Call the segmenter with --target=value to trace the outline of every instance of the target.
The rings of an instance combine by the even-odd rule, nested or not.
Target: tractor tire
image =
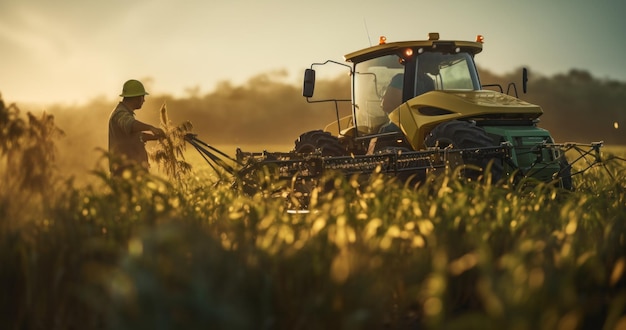
[[[442,123],[435,127],[427,136],[424,141],[426,146],[432,148],[445,148],[462,149],[488,147],[498,146],[487,134],[482,128],[477,126],[472,122],[456,120],[451,121]],[[501,162],[496,159],[486,158],[465,164],[481,168],[477,170],[469,168],[463,169],[461,173],[464,177],[476,180],[483,175],[484,170],[491,166],[491,181],[494,183],[499,181],[503,175],[503,166]]]
[[[340,143],[338,138],[327,132],[320,130],[313,130],[315,131],[310,131],[303,134],[295,141],[295,147],[294,151],[298,153],[313,153],[319,150],[323,156],[342,156],[347,155],[346,149]]]

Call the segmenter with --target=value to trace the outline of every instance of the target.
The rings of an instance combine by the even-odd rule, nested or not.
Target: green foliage
[[[0,196],[0,214],[10,218],[25,208],[32,206],[39,207],[39,204],[45,204],[50,201],[49,196],[55,183],[53,176],[55,161],[55,139],[64,134],[54,123],[54,116],[44,113],[39,117],[27,112],[27,120],[21,117],[19,109],[14,103],[7,107],[0,99],[0,166],[2,182],[2,189],[6,192]],[[10,191],[21,191],[19,195],[10,196]]]
[[[2,290],[0,322],[4,329],[206,329],[335,329],[476,328],[495,329],[614,328],[626,323],[626,222],[626,166],[610,162],[607,170],[599,166],[578,177],[576,192],[563,191],[545,183],[519,189],[457,180],[455,173],[432,177],[415,189],[378,174],[366,179],[328,175],[323,182],[326,192],[314,190],[309,213],[289,213],[283,198],[271,198],[273,190],[247,195],[199,169],[182,178],[184,185],[135,169],[112,179],[105,170],[95,169],[96,184],[76,189],[70,180],[58,180],[54,171],[51,182],[64,182],[36,192],[43,197],[7,213],[7,204],[31,195],[35,185],[26,190],[17,185],[3,186],[0,225],[0,279]],[[29,135],[19,145],[30,146],[40,135]],[[23,122],[25,132],[41,125]],[[274,190],[272,182],[258,186]],[[45,208],[37,204],[46,199]]]
[[[152,162],[156,163],[161,170],[170,178],[176,182],[181,182],[184,176],[191,171],[191,165],[185,161],[184,153],[186,145],[184,136],[191,131],[192,127],[191,123],[187,121],[179,126],[173,127],[169,119],[165,102],[161,107],[160,114],[161,122],[161,126],[164,130],[166,134],[165,138],[159,139],[156,147],[149,155]]]

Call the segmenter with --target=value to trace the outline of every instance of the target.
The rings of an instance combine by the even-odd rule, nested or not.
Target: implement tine
[[[226,154],[215,148],[198,139],[196,134],[189,133],[185,135],[185,140],[193,146],[202,156],[213,169],[217,172],[216,166],[218,166],[226,171],[231,174],[235,175],[235,169],[227,163],[223,158],[227,159],[237,164],[241,165],[238,161],[230,157]],[[214,154],[217,153],[218,155]]]
[[[569,166],[580,161],[585,161],[587,165],[586,167],[574,173],[571,173],[572,176],[584,173],[591,168],[600,165],[608,174],[613,179],[615,178],[605,163],[608,161],[621,158],[613,156],[603,160],[601,149],[605,143],[603,141],[593,142],[589,144],[575,143],[549,144],[551,146],[556,147],[561,149],[561,158],[568,150],[573,150],[578,153],[578,157],[571,161],[570,162]],[[626,160],[625,158],[620,160]]]
[[[239,165],[243,165],[235,159],[229,156],[225,153],[217,149],[198,139],[195,134],[188,134],[186,135],[191,135],[193,136],[193,140],[198,143],[205,147],[206,147],[215,152],[219,154],[223,157],[238,164]]]

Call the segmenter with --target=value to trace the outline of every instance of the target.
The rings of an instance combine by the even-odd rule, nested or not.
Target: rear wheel
[[[298,153],[307,154],[315,153],[319,151],[322,156],[342,156],[347,155],[347,151],[337,138],[329,133],[321,130],[314,130],[302,134],[295,142],[295,146],[294,151]],[[314,189],[318,189],[321,192],[332,190],[332,181],[325,184],[319,182],[319,178],[315,178],[311,180],[294,182],[293,192],[301,209],[307,209],[309,205],[310,196]]]
[[[338,138],[325,131],[319,130],[303,133],[295,142],[295,151],[299,153],[313,153],[317,150],[319,150],[323,156],[341,156],[346,155],[345,148],[340,143]]]
[[[425,139],[425,145],[428,147],[461,149],[490,147],[497,146],[493,139],[488,136],[484,129],[475,125],[475,123],[464,121],[455,120],[442,123],[435,127]],[[497,182],[503,176],[503,167],[500,160],[493,158],[482,158],[484,159],[473,160],[463,164],[468,165],[482,169],[478,170],[469,167],[462,170],[462,176],[473,179],[477,179],[485,173],[483,173],[490,165],[492,182]]]

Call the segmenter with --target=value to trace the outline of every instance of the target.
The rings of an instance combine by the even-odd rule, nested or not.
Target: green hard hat
[[[150,94],[145,91],[145,89],[143,85],[140,81],[136,80],[129,80],[124,83],[122,93],[118,96],[125,97],[132,97],[139,96],[148,95]]]

